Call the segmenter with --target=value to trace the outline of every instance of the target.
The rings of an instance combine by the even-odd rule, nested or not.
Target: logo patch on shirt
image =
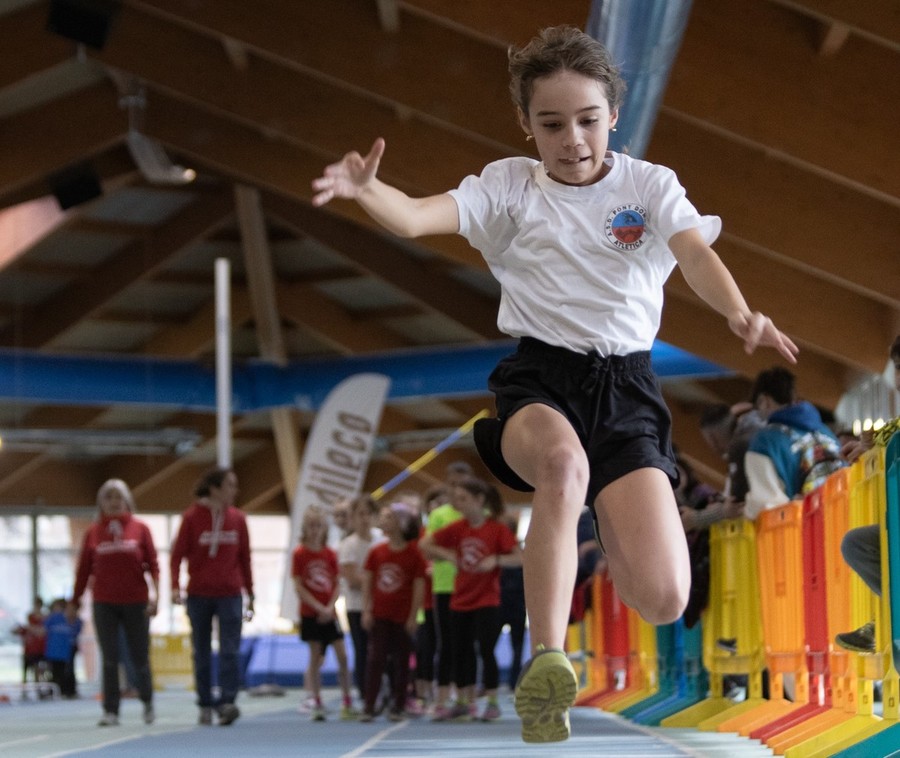
[[[646,240],[644,236],[646,224],[647,213],[645,208],[636,204],[623,204],[612,209],[605,220],[605,232],[608,239],[616,248],[625,251],[633,251],[642,246]]]

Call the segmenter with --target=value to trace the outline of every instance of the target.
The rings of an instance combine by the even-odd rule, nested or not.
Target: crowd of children
[[[42,598],[35,597],[32,609],[29,613],[25,622],[14,629],[14,633],[21,637],[23,646],[22,671],[22,698],[30,698],[29,675],[34,685],[34,692],[41,699],[57,694],[70,700],[78,696],[75,672],[75,660],[78,649],[78,640],[83,625],[74,607],[63,598],[53,599],[46,614]]]
[[[334,648],[342,697],[341,718],[370,721],[384,710],[391,721],[426,715],[433,720],[496,720],[501,714],[497,696],[500,676],[494,650],[501,633],[500,568],[521,566],[521,554],[516,537],[502,518],[504,507],[496,487],[474,477],[467,463],[450,464],[446,485],[432,489],[424,499],[411,494],[397,495],[380,505],[365,494],[342,505],[349,515],[346,532],[332,548],[327,543],[329,521],[324,510],[312,506],[304,512],[299,546],[294,550],[292,568],[300,612],[300,638],[309,645],[309,663],[304,680],[309,696],[307,708],[316,722],[327,719],[321,696],[321,671],[329,644]],[[354,651],[352,680],[362,709],[354,708],[343,631],[334,606],[342,592]],[[486,703],[479,711],[477,698],[484,695]]]

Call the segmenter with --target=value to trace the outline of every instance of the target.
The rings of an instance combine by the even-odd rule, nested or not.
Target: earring
[[[615,127],[613,127],[609,130],[612,132],[616,132],[617,130],[617,128]]]
[[[529,134],[525,136],[526,141],[531,141],[534,139],[533,135]]]

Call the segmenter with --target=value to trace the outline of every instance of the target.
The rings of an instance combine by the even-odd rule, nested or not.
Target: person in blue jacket
[[[84,622],[78,617],[76,607],[60,598],[53,601],[50,607],[50,613],[44,622],[46,633],[46,642],[45,657],[50,665],[53,682],[59,686],[61,695],[65,698],[77,698],[77,687],[74,662],[77,651],[78,639]]]
[[[752,403],[766,423],[751,440],[744,462],[749,489],[747,493],[744,515],[753,521],[762,511],[778,507],[794,499],[801,498],[821,484],[831,473],[846,464],[840,457],[840,444],[835,434],[822,420],[820,411],[808,401],[797,401],[794,374],[783,367],[774,367],[760,373],[756,378],[752,392]]]

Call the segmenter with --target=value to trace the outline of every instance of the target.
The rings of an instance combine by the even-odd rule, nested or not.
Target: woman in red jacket
[[[182,602],[180,583],[180,565],[187,558],[189,579],[187,586],[186,609],[191,622],[195,685],[200,711],[199,724],[210,725],[214,709],[221,725],[230,725],[241,714],[235,703],[240,681],[239,666],[243,599],[242,589],[249,595],[248,618],[253,614],[253,593],[249,533],[244,515],[234,504],[238,490],[237,476],[232,469],[214,468],[203,475],[193,491],[197,499],[183,514],[181,526],[172,548],[170,563],[173,602]],[[220,689],[218,700],[213,701],[211,685],[211,646],[213,617],[217,617],[219,636],[218,680]]]
[[[120,652],[119,648],[120,628],[124,631],[129,653],[135,668],[140,699],[143,703],[143,719],[148,724],[154,721],[153,691],[149,657],[149,619],[157,610],[159,566],[151,533],[147,525],[133,517],[135,506],[132,494],[127,484],[120,479],[110,479],[100,487],[97,496],[98,518],[84,536],[77,572],[72,602],[77,605],[91,580],[94,625],[102,656],[103,688],[103,715],[97,725],[108,726],[118,725],[120,700],[119,675]],[[152,596],[148,589],[148,575],[153,589]]]

